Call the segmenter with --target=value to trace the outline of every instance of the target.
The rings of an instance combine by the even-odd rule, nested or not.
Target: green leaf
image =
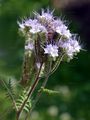
[[[23,103],[27,97],[27,91],[25,90],[23,90],[21,95],[19,95],[19,99],[18,97],[16,104],[18,109],[21,108],[21,107]],[[23,109],[24,110],[27,112],[29,112],[31,107],[31,99],[28,99],[28,100]]]

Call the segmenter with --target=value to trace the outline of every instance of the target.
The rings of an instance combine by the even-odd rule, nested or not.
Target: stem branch
[[[33,109],[34,109],[35,106],[42,94],[42,91],[38,91],[37,95],[36,96],[35,101],[31,109],[30,108],[29,116],[31,114]],[[45,78],[43,82],[41,87],[45,88],[46,85],[51,71],[51,68],[52,62],[50,62],[49,70],[48,73],[47,73]],[[25,120],[27,120],[28,117],[28,113],[25,118]]]

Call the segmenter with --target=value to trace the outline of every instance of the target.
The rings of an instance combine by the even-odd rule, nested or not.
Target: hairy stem
[[[52,62],[50,62],[49,70],[48,73],[46,75],[44,82],[43,82],[41,87],[45,88],[46,85],[49,77],[57,68],[59,66],[64,56],[64,54],[62,55],[61,58],[59,58],[58,64],[55,66],[55,70],[54,71],[52,70],[51,66],[52,66]],[[30,109],[29,116],[32,113],[32,111],[34,108],[36,104],[40,98],[42,94],[42,90],[41,90],[37,94],[35,101],[31,109]],[[28,117],[28,114],[26,115],[25,120],[27,120]],[[52,71],[53,71],[53,72]]]
[[[33,109],[34,109],[35,106],[42,94],[42,91],[39,91],[36,96],[35,101],[31,109],[30,108],[29,116],[31,114]],[[52,62],[50,62],[49,70],[48,73],[47,73],[45,78],[43,82],[41,87],[45,88],[46,85],[50,74]],[[25,118],[25,120],[27,120],[28,116],[28,113]]]
[[[23,69],[22,67],[23,72],[22,70],[22,75],[20,83],[24,86],[26,85],[29,80],[30,76],[30,59],[29,54],[26,54],[25,52],[23,63]]]
[[[39,70],[37,74],[34,82],[31,88],[31,90],[30,88],[26,98],[23,103],[19,110],[17,112],[17,120],[19,120],[20,115],[24,107],[28,100],[31,96],[35,89],[39,81],[39,74],[40,74],[43,63],[42,62]]]

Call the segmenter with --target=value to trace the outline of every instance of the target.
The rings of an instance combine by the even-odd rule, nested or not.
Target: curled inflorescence
[[[79,42],[76,34],[72,34],[69,29],[68,27],[62,19],[55,16],[54,18],[53,14],[53,10],[51,13],[47,8],[47,11],[46,11],[42,9],[41,14],[34,12],[34,19],[27,18],[27,19],[22,20],[22,22],[18,22],[20,29],[19,27],[20,32],[24,35],[26,40],[25,45],[25,51],[29,53],[29,54],[31,57],[33,53],[35,64],[36,62],[36,66],[40,64],[41,64],[41,62],[45,63],[51,60],[54,62],[58,60],[57,59],[62,57],[63,56],[62,60],[69,61],[72,59],[73,59],[74,55],[77,55],[78,51],[79,53],[81,49],[81,45],[80,47]],[[45,64],[44,65],[45,67]]]

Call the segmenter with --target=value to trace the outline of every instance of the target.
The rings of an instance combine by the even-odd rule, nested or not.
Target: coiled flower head
[[[57,17],[57,18],[53,16],[53,11],[51,12],[47,9],[46,13],[42,8],[41,14],[34,12],[34,19],[29,18],[27,19],[22,20],[22,22],[18,22],[19,27],[20,27],[19,29],[23,35],[24,35],[26,40],[25,45],[25,50],[31,54],[29,55],[33,54],[34,57],[33,57],[35,64],[43,62],[45,64],[46,64],[52,60],[54,65],[59,57],[60,58],[59,61],[62,58],[62,62],[64,60],[69,61],[73,58],[75,54],[76,56],[79,51],[80,53],[81,47],[77,39],[76,34],[72,34],[68,27],[62,19]],[[54,66],[53,64],[52,66]],[[63,59],[62,57],[63,56]]]

